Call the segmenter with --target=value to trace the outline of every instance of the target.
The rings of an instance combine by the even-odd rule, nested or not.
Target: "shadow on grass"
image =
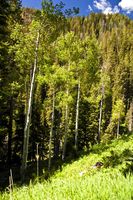
[[[89,154],[89,151],[85,151],[87,152],[80,152],[76,154],[75,152],[72,152],[72,154],[66,157],[65,161],[63,162],[61,158],[56,159],[54,158],[51,159],[51,169],[49,174],[48,169],[48,159],[43,160],[39,160],[39,179],[37,176],[37,161],[28,162],[27,165],[27,171],[25,175],[25,180],[23,184],[21,182],[20,169],[20,165],[16,164],[12,164],[10,167],[6,164],[0,163],[0,191],[8,191],[9,189],[9,183],[10,169],[12,170],[13,182],[16,186],[20,187],[23,185],[29,185],[30,182],[36,183],[38,180],[41,181],[48,180],[58,171],[62,171],[62,169],[65,165],[70,164],[82,157]]]
[[[119,165],[124,165],[121,167],[121,171],[125,176],[128,173],[133,174],[133,151],[129,150],[130,149],[126,149],[121,153],[119,155],[119,153],[112,151],[110,151],[111,155],[110,156],[106,156],[102,158],[104,161],[104,167],[106,168],[110,167],[113,168],[118,166]]]
[[[107,142],[109,143],[96,145],[89,150],[76,153],[73,151],[70,156],[69,155],[66,159],[64,163],[61,159],[61,158],[51,160],[51,171],[49,174],[47,170],[48,166],[48,160],[40,160],[39,163],[39,179],[44,180],[48,180],[55,173],[60,170],[61,171],[63,166],[67,164],[70,164],[87,155],[90,153],[102,155],[101,154],[114,146],[114,149],[117,142],[112,143],[112,141]],[[110,151],[111,156],[106,156],[102,158],[104,165],[105,168],[112,167],[112,168],[121,165],[122,165],[124,161],[126,166],[122,169],[122,173],[125,175],[128,173],[133,173],[133,153],[130,149],[125,149],[122,153],[118,153],[114,151]],[[26,173],[25,185],[27,185],[31,182],[29,181],[36,182],[37,178],[37,161],[33,161],[28,163],[27,174]],[[0,190],[4,191],[9,185],[9,172],[10,168],[7,166],[2,166],[0,163]],[[20,165],[14,165],[14,163],[11,167],[12,170],[14,183],[18,186],[21,186],[20,177]],[[118,140],[123,140],[127,142],[130,141],[130,136],[121,136],[123,137]]]

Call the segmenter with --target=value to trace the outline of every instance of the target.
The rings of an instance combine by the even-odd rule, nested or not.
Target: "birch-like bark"
[[[52,148],[52,140],[53,134],[54,122],[54,118],[55,112],[54,114],[55,106],[55,93],[53,89],[53,98],[52,109],[51,124],[50,136],[49,141],[49,154],[48,169],[49,173],[51,169],[51,162]]]
[[[76,116],[75,129],[75,149],[77,152],[78,148],[78,129],[79,115],[79,108],[80,94],[80,80],[79,78],[78,87],[77,98],[76,111]]]
[[[33,73],[31,81],[30,92],[28,103],[28,108],[26,116],[26,119],[24,131],[24,138],[23,151],[22,162],[21,171],[21,175],[22,181],[24,181],[26,168],[27,168],[27,162],[28,152],[29,138],[30,124],[32,105],[33,95],[34,85],[36,72],[37,66],[37,57],[39,42],[39,38],[40,36],[39,31],[37,37],[36,42],[35,55],[34,64]]]
[[[68,129],[68,117],[69,113],[68,108],[68,103],[66,104],[65,113],[65,134],[63,147],[62,158],[63,162],[65,160],[66,148],[67,141]],[[68,88],[66,93],[68,98],[69,93],[69,89]]]
[[[98,135],[98,143],[100,143],[101,135],[101,130],[102,116],[102,112],[103,104],[104,90],[104,85],[102,85],[102,95],[100,103],[100,108],[99,121]]]

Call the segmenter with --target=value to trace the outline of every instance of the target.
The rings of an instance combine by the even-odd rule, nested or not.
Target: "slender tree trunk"
[[[68,128],[68,117],[69,113],[68,108],[68,103],[66,104],[65,113],[65,134],[63,147],[62,156],[62,161],[65,161],[66,147],[67,142]],[[68,98],[69,92],[68,88],[66,93],[67,95]]]
[[[60,111],[56,111],[55,116],[56,114],[55,121],[56,119],[55,123],[55,127],[56,131],[54,131],[54,160],[55,160],[57,165],[61,172],[62,170],[62,148],[63,150],[62,145],[62,135],[61,126],[62,128],[61,117],[62,115]]]
[[[35,55],[34,64],[33,73],[31,83],[30,90],[30,94],[28,102],[28,111],[27,109],[26,119],[24,131],[24,138],[23,151],[22,162],[21,171],[21,175],[22,181],[24,181],[26,169],[27,167],[27,163],[28,151],[29,139],[30,123],[32,106],[33,94],[34,87],[35,77],[37,66],[37,54],[39,43],[39,37],[40,35],[38,31],[38,33],[36,43]]]
[[[53,89],[53,101],[52,110],[51,125],[50,135],[49,142],[49,154],[48,169],[49,173],[51,169],[51,162],[52,148],[52,140],[53,134],[54,122],[54,118],[55,112],[54,114],[55,110],[54,112],[55,108],[55,93]]]
[[[9,109],[10,109],[9,112],[9,119],[8,134],[8,164],[10,168],[11,163],[12,149],[12,129],[13,115],[13,97],[11,94],[9,101],[10,106]]]
[[[79,80],[78,87],[77,98],[76,111],[76,117],[75,130],[75,149],[77,152],[78,148],[78,129],[79,115],[79,108],[80,94],[80,78]]]
[[[68,130],[68,125],[69,111],[69,107],[67,102],[65,110],[65,132],[64,141],[62,153],[62,161],[65,161],[66,147],[67,142]],[[69,95],[69,88],[68,87],[70,86],[67,86],[66,94],[68,98]],[[68,66],[68,73],[70,70],[70,63]]]
[[[39,177],[39,150],[38,152],[39,148],[39,143],[37,143],[36,146],[36,154],[37,168],[37,180]]]
[[[59,157],[60,151],[60,146],[61,132],[61,114],[59,110],[56,114],[56,123],[55,121],[56,125],[56,131],[54,133],[54,157],[56,161]]]
[[[104,89],[104,85],[102,85],[102,95],[100,103],[100,108],[99,121],[98,135],[98,143],[100,143],[101,137],[101,129],[102,117],[102,113],[103,103]]]
[[[59,157],[60,143],[60,132],[59,134],[60,131],[58,127],[56,131],[54,134],[54,158],[56,161]]]

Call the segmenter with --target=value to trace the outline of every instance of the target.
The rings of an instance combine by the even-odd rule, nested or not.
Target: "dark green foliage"
[[[9,147],[5,149],[5,155],[6,155],[8,151],[8,156],[6,160],[6,161],[11,162],[12,148],[13,124],[13,122],[15,114],[15,105],[16,101],[15,98],[17,98],[17,90],[14,86],[14,82],[18,77],[18,70],[14,61],[14,55],[9,53],[10,46],[14,45],[13,44],[10,38],[11,32],[12,34],[12,29],[14,25],[17,21],[21,21],[21,19],[20,15],[21,11],[20,2],[18,1],[1,1],[0,6],[0,21],[1,19],[0,26],[0,34],[1,32],[0,39],[0,90],[0,105],[1,103],[0,112],[0,124],[1,122],[0,129],[0,135],[2,135],[2,143],[6,143],[4,144]]]
[[[110,152],[111,155],[110,156],[106,156],[105,159],[103,156],[104,163],[104,167],[106,168],[111,167],[113,168],[119,165],[123,165],[121,164],[125,163],[125,168],[124,166],[121,170],[124,175],[128,174],[128,173],[132,174],[133,172],[133,152],[131,150],[127,149],[126,149],[121,153],[120,154],[113,151]]]
[[[9,0],[10,6],[10,13],[12,20],[16,21],[17,22],[22,22],[21,15],[22,10],[21,12],[22,3],[21,0]]]

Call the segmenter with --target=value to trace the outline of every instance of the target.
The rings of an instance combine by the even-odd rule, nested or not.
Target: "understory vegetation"
[[[128,136],[126,135],[123,137],[118,139],[111,142],[107,144],[96,145],[91,149],[89,153],[81,157],[77,160],[71,163],[63,165],[62,171],[56,171],[53,176],[46,180],[44,179],[45,173],[40,179],[30,183],[29,185],[25,185],[20,187],[15,186],[9,193],[8,189],[7,191],[0,194],[0,199],[5,200],[11,199],[18,200],[43,200],[41,199],[50,200],[106,200],[133,200],[133,174],[132,176],[133,168],[133,135]],[[104,164],[99,168],[95,167],[96,162],[101,162]]]

